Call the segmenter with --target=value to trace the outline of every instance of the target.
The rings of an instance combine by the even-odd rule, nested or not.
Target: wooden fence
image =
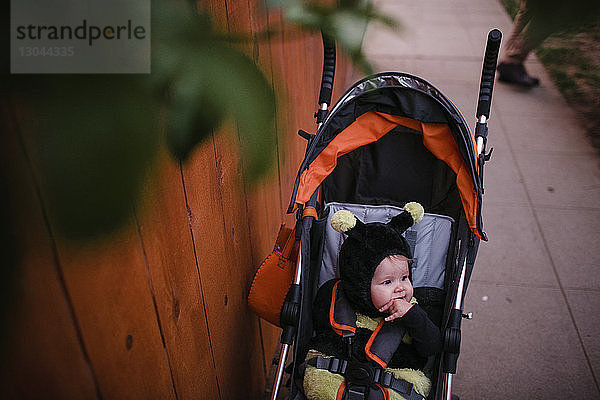
[[[277,167],[260,185],[248,186],[239,165],[237,134],[225,131],[217,132],[194,151],[189,161],[180,166],[163,150],[144,187],[143,201],[135,207],[127,226],[114,236],[84,247],[73,247],[55,231],[46,209],[35,156],[11,99],[3,101],[2,165],[13,206],[17,200],[20,212],[13,216],[20,261],[9,305],[11,312],[4,334],[0,397],[22,399],[261,399],[266,375],[281,332],[249,311],[246,298],[253,275],[262,258],[270,251],[281,221],[294,222],[285,212],[294,180],[306,143],[295,134],[299,128],[315,132],[313,116],[321,74],[322,46],[319,34],[286,37],[287,30],[267,41],[257,41],[247,49],[273,84],[279,96],[276,148],[264,150],[277,153]],[[278,15],[262,15],[257,1],[244,2],[215,0],[203,2],[223,28],[238,32],[259,32],[268,23],[281,27]],[[338,60],[335,99],[344,89],[351,71],[347,62]]]

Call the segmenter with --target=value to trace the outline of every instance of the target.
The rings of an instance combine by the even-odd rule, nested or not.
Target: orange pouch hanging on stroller
[[[295,237],[294,229],[288,228],[282,223],[273,250],[262,263],[258,269],[253,280],[248,297],[248,303],[251,308],[257,315],[275,325],[280,327],[280,313],[289,288],[293,281],[296,267],[296,263],[299,247]]]

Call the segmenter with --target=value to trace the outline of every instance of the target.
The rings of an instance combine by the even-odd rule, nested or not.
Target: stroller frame
[[[480,239],[488,240],[482,228],[481,205],[483,190],[483,171],[485,162],[489,160],[491,153],[486,154],[487,136],[487,120],[489,116],[496,65],[501,36],[500,30],[493,29],[488,35],[481,77],[477,111],[477,120],[473,144],[473,136],[459,111],[445,96],[426,81],[408,74],[384,73],[365,78],[352,86],[341,98],[333,109],[328,113],[333,87],[336,51],[334,41],[323,35],[324,61],[318,110],[315,115],[318,126],[317,133],[313,135],[298,131],[308,142],[306,156],[300,167],[287,213],[296,212],[297,219],[295,233],[300,246],[295,276],[281,311],[282,336],[279,360],[271,400],[277,399],[289,352],[294,342],[294,361],[291,366],[292,385],[289,399],[300,399],[294,380],[298,359],[307,344],[301,341],[312,334],[312,323],[304,321],[302,310],[311,306],[313,288],[304,276],[309,276],[311,268],[311,241],[310,232],[317,215],[316,209],[321,180],[316,186],[302,182],[302,174],[307,171],[320,150],[316,148],[327,124],[342,106],[359,94],[384,87],[402,87],[420,92],[435,100],[446,112],[454,126],[452,133],[464,160],[468,163],[475,197],[474,211],[469,221],[461,221],[463,231],[470,233],[457,238],[455,260],[457,273],[446,277],[447,287],[452,294],[452,300],[449,307],[445,307],[442,328],[444,342],[434,399],[450,400],[452,393],[452,378],[455,373],[460,350],[461,330],[461,320],[471,316],[463,314],[463,301],[472,271]]]

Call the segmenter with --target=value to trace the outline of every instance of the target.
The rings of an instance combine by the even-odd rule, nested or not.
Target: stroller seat
[[[426,212],[420,222],[407,229],[403,234],[409,245],[413,256],[412,273],[412,282],[414,289],[414,296],[422,308],[437,327],[441,328],[446,286],[445,278],[453,229],[455,222],[451,217]],[[404,211],[401,207],[390,205],[367,205],[337,202],[329,202],[323,209],[322,218],[317,224],[322,232],[320,252],[314,258],[320,260],[315,272],[312,291],[313,297],[322,292],[321,286],[331,287],[331,280],[339,279],[338,261],[340,250],[346,235],[334,230],[331,224],[331,218],[339,210],[348,210],[364,223],[380,222],[387,223],[395,216]],[[437,378],[438,354],[429,357],[424,369],[411,375],[405,375],[400,379],[406,379],[415,384],[422,384],[425,376],[435,382]],[[315,362],[315,350],[309,345],[307,349],[312,349],[307,357]],[[310,381],[317,379],[313,368],[309,377]],[[320,360],[327,370],[329,362],[327,358]],[[324,382],[329,382],[333,376],[326,375]],[[329,369],[330,373],[340,373]],[[303,395],[296,398],[303,399]]]
[[[423,219],[417,224],[409,228],[403,235],[407,240],[410,246],[414,262],[412,268],[412,283],[415,288],[429,287],[443,290],[448,249],[454,221],[451,217],[441,215],[425,213]],[[330,221],[334,213],[343,209],[351,212],[365,223],[378,222],[387,223],[396,215],[402,212],[402,208],[394,206],[376,205],[364,205],[333,202],[328,204],[325,209],[327,220],[325,227],[322,261],[319,274],[318,285],[312,293],[317,293],[318,287],[331,279],[339,277],[338,266],[338,257],[341,246],[344,240],[344,235],[331,227]]]

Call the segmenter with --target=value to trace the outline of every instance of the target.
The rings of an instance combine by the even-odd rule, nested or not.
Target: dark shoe
[[[506,83],[515,84],[524,87],[533,87],[539,85],[539,78],[531,77],[526,71],[523,64],[516,64],[500,63],[497,67],[499,74],[499,80]]]

